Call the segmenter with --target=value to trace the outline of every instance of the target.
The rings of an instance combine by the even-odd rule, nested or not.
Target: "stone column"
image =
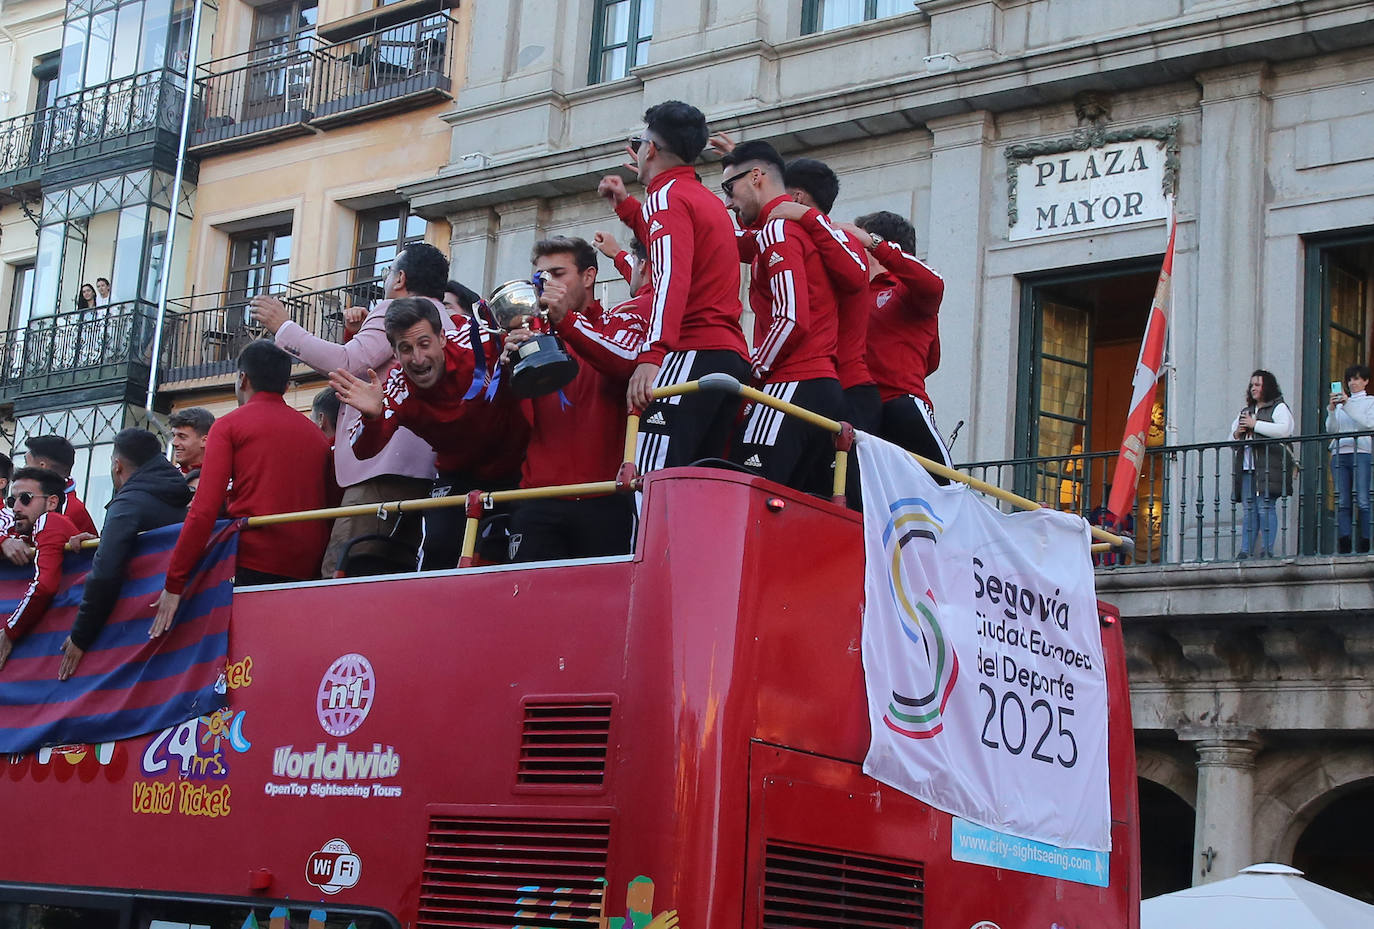
[[[1260,745],[1255,739],[1215,737],[1216,733],[1197,739],[1198,774],[1193,881],[1195,886],[1235,876],[1242,869],[1255,863],[1252,830],[1253,825],[1255,757]]]
[[[1237,385],[1244,386],[1244,373],[1259,367],[1274,371],[1291,396],[1296,388],[1301,340],[1293,338],[1292,312],[1282,320],[1266,320],[1262,293],[1266,187],[1266,159],[1256,154],[1265,151],[1270,115],[1268,66],[1262,61],[1200,72],[1196,77],[1202,88],[1198,178],[1180,177],[1186,200],[1190,191],[1197,197],[1195,239],[1197,243],[1195,297],[1197,331],[1215,333],[1217,338],[1174,338],[1179,374],[1175,418],[1180,423],[1228,423],[1237,411]],[[1213,441],[1218,437],[1214,426],[1206,435],[1181,436],[1183,441]]]
[[[1015,382],[1007,373],[1015,370],[1013,338],[1016,328],[1015,306],[1008,309],[1009,321],[987,326],[982,313],[983,259],[986,227],[983,182],[987,148],[994,143],[995,129],[992,114],[982,110],[931,120],[926,126],[933,135],[927,229],[917,229],[917,251],[944,278],[945,290],[940,315],[941,340],[946,349],[946,360],[928,384],[940,428],[947,438],[958,419],[967,419],[956,460],[976,460],[980,453],[974,442],[991,442],[1001,455],[1003,438],[983,423],[1001,422],[1014,413],[1008,405],[1010,397],[976,388],[984,379],[984,372],[992,372],[990,383]],[[972,351],[967,363],[955,356],[954,347]]]
[[[450,277],[481,293],[485,297],[489,297],[494,283],[491,279],[497,241],[498,217],[494,210],[485,207],[453,214],[447,217],[452,229],[449,249],[450,265]]]
[[[498,205],[495,209],[499,216],[499,230],[496,237],[493,259],[489,267],[492,286],[512,280],[529,278],[531,274],[530,253],[532,247],[543,234],[548,222],[548,210],[546,201],[539,199],[525,199]]]

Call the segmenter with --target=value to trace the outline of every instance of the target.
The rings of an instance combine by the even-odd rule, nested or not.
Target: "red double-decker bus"
[[[1110,705],[1112,852],[1092,865],[1065,851],[1019,851],[981,864],[958,820],[861,773],[869,737],[860,646],[863,570],[862,521],[848,510],[746,475],[694,467],[648,477],[636,550],[628,557],[274,586],[236,591],[228,670],[229,709],[136,740],[39,752],[1,761],[0,925],[8,927],[445,927],[589,926],[706,929],[825,927],[998,929],[1138,926],[1139,892],[1134,750],[1121,633],[1110,608],[1100,608]]]

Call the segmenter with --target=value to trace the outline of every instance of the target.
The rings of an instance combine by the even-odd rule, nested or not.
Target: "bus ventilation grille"
[[[514,927],[596,927],[601,908],[608,853],[610,826],[606,821],[433,816],[430,821],[420,899],[418,926],[451,929],[510,929]]]
[[[562,702],[529,702],[525,703],[517,781],[519,785],[597,787],[604,784],[612,709],[610,701]]]
[[[763,929],[833,929],[838,926],[870,929],[920,929],[923,925],[924,877],[921,863],[867,857],[841,851],[773,843],[766,845]]]

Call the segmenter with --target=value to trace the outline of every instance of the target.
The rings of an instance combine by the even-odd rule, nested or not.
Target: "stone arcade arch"
[[[1195,808],[1173,789],[1142,776],[1138,778],[1141,852],[1141,897],[1146,898],[1189,888],[1193,883],[1193,852],[1195,825]]]
[[[1374,830],[1374,774],[1367,778],[1332,792],[1322,799],[1329,800],[1310,820],[1296,841],[1292,862],[1310,880],[1374,905],[1374,854],[1367,839]]]

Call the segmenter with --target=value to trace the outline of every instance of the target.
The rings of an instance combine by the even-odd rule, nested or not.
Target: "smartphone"
[[[1344,385],[1339,381],[1331,381],[1331,395],[1340,394],[1344,392]]]

